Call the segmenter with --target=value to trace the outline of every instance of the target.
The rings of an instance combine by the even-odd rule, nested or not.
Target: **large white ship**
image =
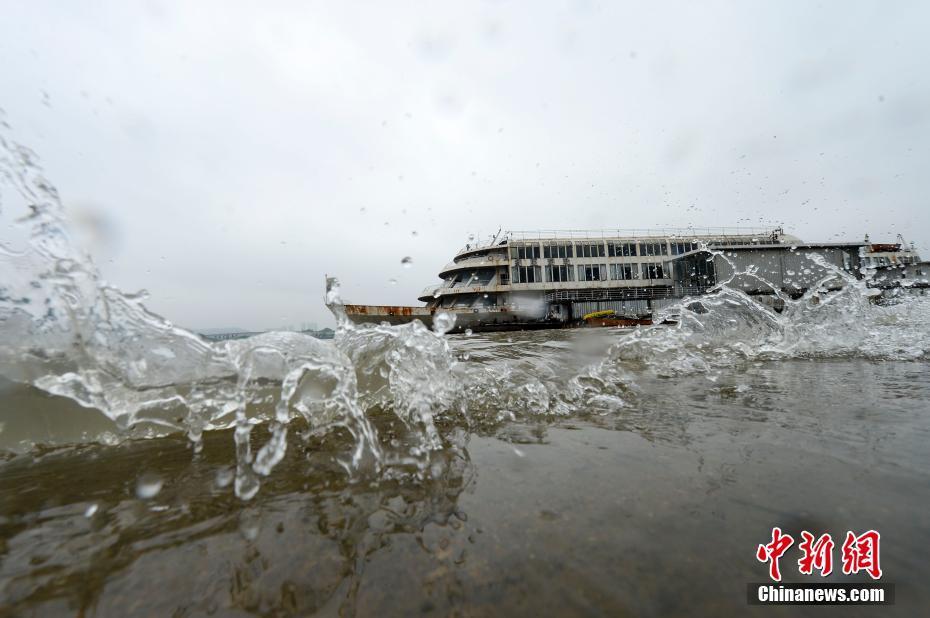
[[[883,282],[882,288],[907,287],[925,291],[928,271],[914,249],[900,243],[872,244],[867,237],[861,242],[806,243],[778,228],[760,229],[726,228],[689,230],[585,230],[500,233],[483,242],[467,243],[439,273],[441,283],[425,288],[418,297],[424,306],[345,305],[346,314],[353,322],[398,324],[418,319],[430,326],[436,313],[445,312],[455,317],[455,330],[515,330],[583,325],[629,326],[649,323],[662,318],[663,309],[684,298],[701,296],[723,285],[737,288],[778,310],[781,297],[797,298],[813,286],[835,289],[845,284],[841,271],[859,279],[867,276]]]

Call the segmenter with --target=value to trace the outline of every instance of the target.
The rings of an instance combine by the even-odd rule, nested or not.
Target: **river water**
[[[670,356],[662,366],[642,348],[623,357],[634,336],[613,331],[580,330],[447,337],[457,376],[480,375],[490,383],[476,386],[462,377],[452,386],[468,393],[465,411],[434,418],[441,446],[390,473],[365,470],[350,475],[340,463],[358,442],[347,430],[300,438],[308,423],[294,420],[286,453],[249,501],[237,498],[231,485],[237,458],[231,429],[206,431],[197,455],[184,435],[122,441],[21,448],[0,466],[0,601],[14,615],[410,615],[802,615],[921,615],[930,605],[925,548],[930,544],[930,408],[930,365],[925,356],[908,359],[840,353],[821,357],[716,359],[730,356],[724,348],[700,357]],[[833,533],[874,528],[882,533],[883,580],[897,584],[894,608],[752,607],[746,603],[746,583],[764,581],[768,570],[754,556],[775,525],[797,537],[802,529]],[[30,432],[35,439],[57,424],[101,422],[103,415],[29,386],[7,383],[2,392],[5,432]],[[552,400],[572,389],[572,380],[607,357],[626,378],[622,386],[590,392],[589,404],[562,411]],[[392,444],[411,443],[411,430],[379,404],[366,408],[386,460]],[[786,581],[807,581],[789,561],[782,563]],[[263,424],[251,436],[258,445],[269,439]],[[104,436],[119,429],[86,424]],[[833,574],[831,581],[860,581],[859,577]],[[913,319],[925,309],[914,306],[905,312]],[[141,490],[162,487],[149,499]]]
[[[875,305],[865,282],[843,272],[824,272],[825,280],[845,278],[840,292],[815,287],[776,314],[732,288],[669,309],[676,323],[627,331],[587,329],[486,335],[446,335],[447,319],[436,333],[420,325],[354,327],[343,319],[337,286],[327,298],[339,325],[333,342],[282,332],[214,345],[146,310],[143,294],[129,295],[107,284],[72,236],[66,213],[32,153],[0,133],[0,187],[24,203],[26,214],[15,220],[24,240],[0,248],[0,616],[445,615],[902,615],[926,615],[930,609],[926,549],[930,543],[930,297],[908,296],[893,304]],[[832,534],[839,547],[847,531],[879,530],[883,582],[896,584],[893,607],[756,607],[746,603],[747,583],[766,581],[768,568],[754,556],[776,526],[798,539],[802,530]],[[798,573],[794,549],[781,560],[785,581],[813,581]],[[828,582],[866,581],[867,575],[843,575],[838,565]]]

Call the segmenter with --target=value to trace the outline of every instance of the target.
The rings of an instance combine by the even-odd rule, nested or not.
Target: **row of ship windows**
[[[594,243],[559,244],[514,246],[510,248],[511,259],[567,258],[644,256],[679,255],[697,250],[700,245],[696,242],[653,242],[627,243],[602,242]]]
[[[647,279],[670,279],[670,269],[664,263],[628,263],[626,264],[597,264],[572,266],[560,265],[547,266],[543,269],[539,266],[517,266],[512,268],[512,283],[538,283],[544,281],[542,277],[544,272],[546,282],[593,281],[620,280]]]

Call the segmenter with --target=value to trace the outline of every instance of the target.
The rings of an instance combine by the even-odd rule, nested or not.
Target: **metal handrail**
[[[679,237],[684,239],[699,238],[715,238],[733,236],[753,236],[772,237],[785,233],[782,227],[758,227],[722,226],[720,227],[697,227],[627,228],[533,230],[529,231],[516,230],[508,231],[487,241],[477,241],[463,246],[458,253],[495,247],[511,241],[539,241],[550,240],[559,241],[623,239],[641,239]]]

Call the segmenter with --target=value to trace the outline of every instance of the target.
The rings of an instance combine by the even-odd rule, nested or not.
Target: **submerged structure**
[[[425,288],[418,297],[424,306],[345,305],[346,316],[356,323],[403,323],[418,319],[430,327],[434,316],[443,311],[454,316],[457,331],[516,330],[590,325],[605,326],[630,326],[664,319],[663,310],[685,298],[699,297],[723,286],[737,288],[779,311],[783,297],[798,298],[811,288],[840,289],[851,278],[868,280],[883,291],[908,288],[924,293],[928,286],[928,265],[905,242],[872,244],[867,237],[861,242],[806,243],[778,228],[763,229],[727,228],[689,230],[585,230],[500,233],[483,243],[467,243],[439,273],[442,283]]]

